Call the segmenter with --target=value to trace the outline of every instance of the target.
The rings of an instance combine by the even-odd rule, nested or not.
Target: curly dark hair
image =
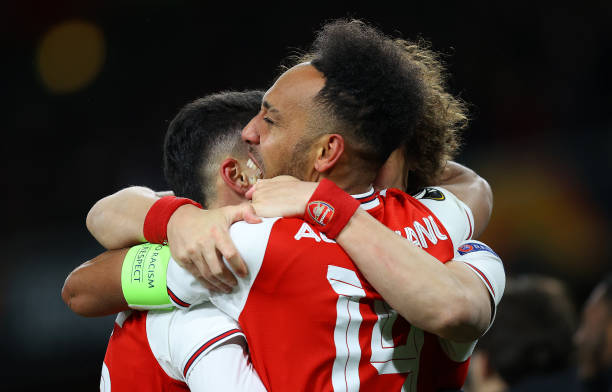
[[[405,40],[395,40],[402,49],[406,58],[418,67],[424,80],[424,107],[415,130],[408,138],[403,146],[403,150],[408,169],[405,180],[405,190],[409,193],[413,193],[426,186],[435,185],[447,162],[455,157],[461,145],[461,132],[468,126],[467,104],[447,91],[447,73],[439,54],[430,49],[430,44],[423,39],[416,43]]]
[[[310,52],[303,58],[308,58],[313,66],[323,74],[326,80],[324,86],[315,98],[315,102],[319,107],[328,112],[339,129],[343,130],[353,142],[353,147],[362,158],[379,167],[401,143],[411,138],[422,115],[424,104],[424,90],[422,73],[418,67],[405,56],[401,47],[377,29],[359,20],[337,20],[324,25],[317,35]]]
[[[396,137],[396,141],[403,138],[402,148],[407,168],[404,181],[404,190],[409,193],[414,193],[425,186],[435,185],[447,162],[455,157],[461,145],[461,133],[468,125],[467,104],[447,91],[447,81],[448,75],[440,54],[432,50],[430,43],[422,39],[417,42],[401,39],[391,41],[397,51],[391,51],[394,57],[398,53],[403,57],[403,61],[410,64],[411,71],[415,69],[420,80],[418,84],[422,101],[421,110],[415,110],[419,115],[413,128],[407,130],[404,135]],[[306,53],[298,53],[288,58],[287,66],[281,67],[281,72],[298,63],[315,62],[317,51]],[[345,22],[334,22],[350,24],[352,29],[366,28],[362,21]],[[380,38],[379,33],[374,33],[388,45],[392,43],[387,38]],[[346,99],[337,101],[338,107],[346,104]],[[349,115],[354,106],[348,105],[346,111]],[[407,109],[411,108],[411,102],[405,102]],[[369,58],[373,64],[378,61],[374,58]],[[386,90],[384,97],[393,90]]]
[[[183,107],[170,123],[164,140],[164,174],[167,182],[176,195],[196,200],[205,206],[214,195],[214,177],[218,169],[218,160],[224,155],[229,153],[246,155],[246,147],[240,140],[241,129],[258,113],[263,96],[263,91],[250,91],[240,92],[226,91],[206,96],[196,100]]]

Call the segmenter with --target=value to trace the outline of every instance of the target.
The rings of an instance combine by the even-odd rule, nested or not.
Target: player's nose
[[[259,144],[259,134],[257,124],[257,116],[252,118],[250,122],[244,127],[241,134],[242,140],[249,144]]]

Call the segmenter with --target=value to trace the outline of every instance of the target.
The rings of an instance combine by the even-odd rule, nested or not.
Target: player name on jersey
[[[425,217],[420,221],[414,221],[412,226],[403,227],[403,230],[395,230],[397,234],[401,235],[410,240],[416,245],[422,248],[428,248],[427,239],[433,245],[437,244],[439,240],[447,240],[449,237],[442,233],[434,219],[430,214],[429,216]]]
[[[412,241],[417,246],[424,248],[428,248],[428,240],[431,245],[437,244],[439,240],[448,240],[448,236],[442,233],[434,219],[433,216],[429,215],[420,221],[414,221],[412,225],[404,227],[402,230],[395,230],[396,233]],[[336,243],[336,241],[327,238],[324,233],[315,231],[308,223],[304,222],[294,236],[294,240],[312,239],[317,242]]]

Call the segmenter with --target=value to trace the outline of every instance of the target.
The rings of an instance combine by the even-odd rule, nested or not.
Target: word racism
[[[131,275],[132,281],[141,282],[145,274],[148,281],[148,288],[154,288],[156,263],[158,262],[159,252],[163,249],[163,245],[157,244],[149,244],[151,245],[141,247],[138,251]],[[143,264],[148,255],[148,263],[146,266],[146,272],[143,268]],[[150,250],[154,245],[153,252],[150,256],[149,254]]]

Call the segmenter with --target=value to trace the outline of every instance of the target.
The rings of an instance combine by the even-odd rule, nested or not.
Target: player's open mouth
[[[249,181],[251,185],[255,184],[256,181],[263,178],[263,173],[262,171],[255,163],[250,157],[246,162],[246,166],[251,169],[255,171],[254,174],[249,177]]]

